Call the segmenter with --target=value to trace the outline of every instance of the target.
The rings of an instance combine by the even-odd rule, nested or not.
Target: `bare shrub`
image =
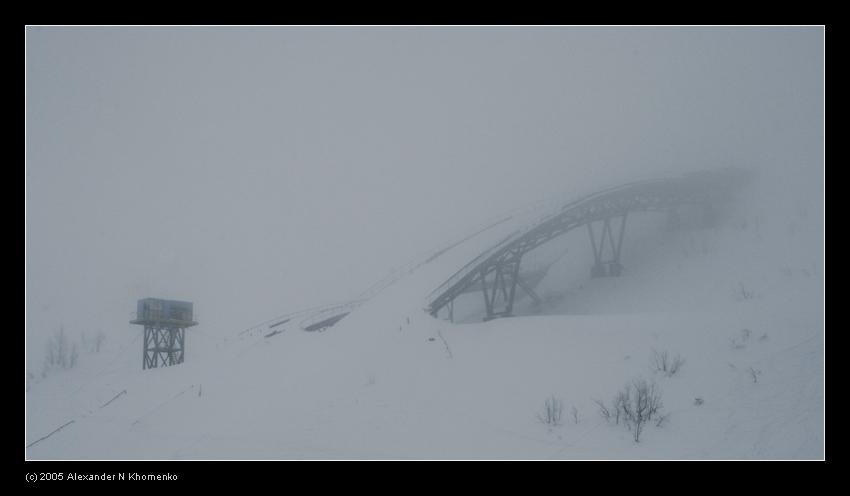
[[[60,330],[48,338],[45,350],[46,351],[45,364],[47,369],[58,367],[67,369],[71,367],[71,345],[64,330],[64,326],[60,326]]]
[[[670,365],[669,372],[668,376],[672,376],[678,372],[685,361],[681,356],[677,354],[673,359]]]
[[[544,409],[541,413],[538,413],[537,418],[543,423],[552,426],[556,426],[561,424],[562,406],[562,401],[554,396],[551,396],[545,400]]]
[[[755,298],[755,293],[751,290],[747,290],[742,281],[739,285],[739,290],[736,295],[738,300],[749,300]]]
[[[572,406],[571,411],[571,415],[573,419],[576,424],[579,422],[579,414],[577,408],[574,406]]]
[[[624,420],[628,420],[631,409],[630,405],[631,403],[631,390],[629,386],[617,393],[614,399],[615,418],[615,422],[619,425],[621,418]]]
[[[94,351],[99,353],[106,339],[106,334],[102,331],[97,331],[99,332],[95,335],[94,342]]]
[[[668,420],[668,415],[663,415],[659,413],[663,405],[660,390],[654,382],[649,382],[644,379],[636,379],[629,383],[615,395],[611,408],[606,407],[600,400],[594,400],[599,407],[600,414],[609,422],[613,419],[618,426],[621,421],[632,433],[635,442],[639,442],[642,434],[647,423],[655,419],[656,426],[660,427]]]
[[[68,360],[68,368],[74,368],[77,363],[78,357],[79,355],[77,349],[77,344],[73,343],[70,350]]]
[[[624,412],[626,418],[631,425],[635,441],[639,442],[641,434],[646,423],[652,419],[663,405],[661,399],[660,391],[654,383],[649,383],[643,379],[639,379],[631,382],[631,401],[623,404],[627,408]]]
[[[659,352],[653,349],[652,360],[652,366],[655,371],[662,372],[665,376],[670,377],[677,373],[684,363],[684,359],[678,354],[672,357],[668,351]]]
[[[745,347],[745,344],[749,339],[753,331],[745,328],[740,331],[739,335],[730,339],[732,349],[740,349]]]
[[[64,326],[60,325],[60,329],[48,338],[45,344],[45,356],[41,376],[46,377],[51,370],[58,369],[70,369],[77,365],[79,354],[77,343],[71,342],[64,330]]]
[[[750,366],[747,371],[753,381],[753,383],[757,383],[758,381],[758,376],[762,374],[762,371],[754,368]]]

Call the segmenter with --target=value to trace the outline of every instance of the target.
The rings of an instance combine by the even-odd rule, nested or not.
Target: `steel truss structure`
[[[721,169],[715,171],[695,173],[675,178],[635,182],[601,191],[563,205],[559,210],[531,226],[525,226],[468,263],[429,295],[426,311],[434,316],[445,307],[453,320],[454,300],[461,294],[480,289],[483,295],[486,313],[484,320],[512,315],[518,287],[538,301],[537,296],[520,275],[520,267],[524,254],[576,228],[587,226],[594,256],[591,272],[592,277],[619,276],[623,269],[620,258],[628,215],[632,212],[667,212],[672,221],[679,221],[678,208],[687,205],[694,205],[702,209],[706,223],[713,222],[716,204],[730,200],[736,186],[744,183],[749,176],[749,172],[741,169]]]
[[[143,369],[156,368],[160,366],[169,366],[183,363],[185,351],[185,327],[179,327],[156,325],[145,325],[144,330],[143,363]]]

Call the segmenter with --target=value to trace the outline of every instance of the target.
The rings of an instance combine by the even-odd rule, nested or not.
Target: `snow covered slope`
[[[142,372],[137,339],[100,356],[101,362],[44,379],[27,390],[26,445],[72,420],[65,428],[25,449],[29,459],[431,459],[435,458],[564,459],[820,459],[824,453],[824,385],[823,258],[812,258],[813,246],[822,246],[820,206],[799,204],[782,213],[768,208],[757,193],[733,217],[713,229],[668,232],[649,221],[629,233],[624,249],[623,277],[588,280],[590,260],[568,259],[582,267],[569,279],[551,274],[540,284],[549,297],[542,314],[461,324],[434,319],[422,310],[425,296],[455,270],[504,234],[495,229],[458,245],[385,289],[327,331],[308,333],[286,324],[283,332],[267,338],[262,330],[216,339],[191,329],[186,364]],[[625,384],[640,377],[655,381],[662,392],[664,423],[650,424],[637,443],[628,429],[603,419],[594,398],[608,403]],[[653,351],[681,355],[685,364],[669,378],[652,367]],[[560,399],[564,408],[561,425],[546,425],[537,418],[550,395]]]

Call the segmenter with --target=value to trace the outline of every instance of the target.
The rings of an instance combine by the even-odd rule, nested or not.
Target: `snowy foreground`
[[[475,237],[411,273],[326,331],[310,333],[291,327],[269,338],[265,329],[219,337],[208,336],[201,327],[189,331],[186,364],[142,372],[139,336],[82,361],[80,367],[35,382],[26,394],[27,445],[73,419],[64,429],[26,449],[28,459],[791,459],[821,459],[824,455],[823,266],[807,246],[818,231],[807,232],[805,214],[769,223],[749,211],[713,229],[668,232],[660,229],[627,239],[623,254],[626,270],[621,278],[572,281],[569,293],[545,314],[460,324],[434,319],[422,311],[425,295],[487,244]],[[624,426],[604,421],[593,399],[609,402],[626,383],[640,377],[655,381],[662,393],[665,422],[649,424],[638,443]],[[653,350],[681,355],[685,364],[670,377],[652,367]],[[561,425],[549,426],[538,419],[549,396],[563,401]]]

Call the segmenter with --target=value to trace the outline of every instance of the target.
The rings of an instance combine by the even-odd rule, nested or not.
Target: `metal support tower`
[[[193,304],[189,302],[151,298],[138,300],[136,318],[129,323],[144,326],[143,355],[143,370],[180,364],[185,361],[186,329],[198,324],[193,318]]]
[[[156,368],[162,366],[169,366],[183,363],[185,354],[185,328],[181,327],[177,327],[152,325],[146,325],[144,329],[144,340],[143,369]]]

